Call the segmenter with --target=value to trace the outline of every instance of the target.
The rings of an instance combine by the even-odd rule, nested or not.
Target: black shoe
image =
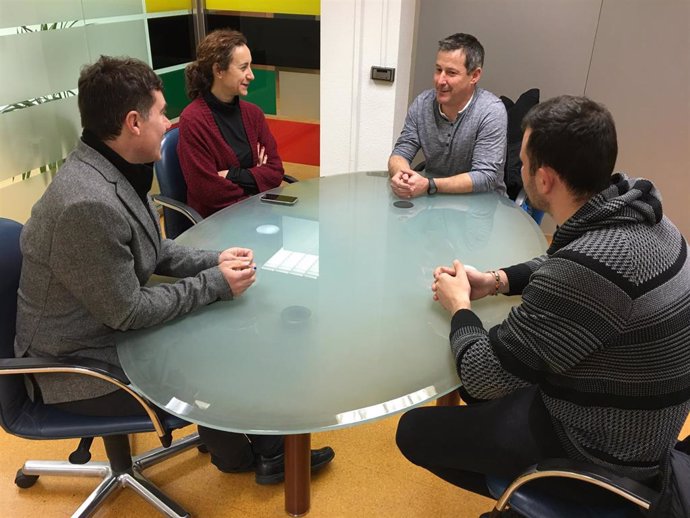
[[[219,458],[212,454],[211,455],[211,463],[216,466],[217,469],[222,472],[231,474],[234,473],[244,473],[254,471],[256,466],[254,462],[246,463],[242,465],[229,465]]]
[[[276,484],[284,481],[285,474],[284,459],[284,454],[280,454],[276,456],[268,458],[261,455],[257,456],[255,469],[256,477],[256,483],[261,485]],[[311,450],[311,470],[313,474],[333,460],[335,453],[333,449],[329,446],[316,450]]]

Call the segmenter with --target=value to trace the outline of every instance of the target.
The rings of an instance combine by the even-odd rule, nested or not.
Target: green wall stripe
[[[244,99],[258,105],[267,115],[276,115],[277,111],[276,92],[276,71],[268,70],[252,69],[255,77],[249,88],[249,95]],[[164,86],[164,93],[167,104],[167,115],[169,119],[177,118],[190,101],[186,95],[184,81],[184,69],[171,71],[172,72],[159,73]]]
[[[184,73],[184,69],[173,71],[159,74],[164,86],[164,93],[167,104],[167,117],[173,119],[179,116],[182,111],[190,101],[185,92]]]
[[[276,93],[276,72],[271,70],[256,69],[252,69],[255,77],[249,87],[249,92],[245,100],[261,107],[265,114],[276,115],[277,111]]]

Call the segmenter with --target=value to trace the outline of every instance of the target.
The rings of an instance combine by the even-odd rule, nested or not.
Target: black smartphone
[[[294,196],[282,195],[274,194],[270,193],[266,193],[260,196],[260,200],[263,202],[279,204],[284,205],[293,205],[297,202],[298,198]]]

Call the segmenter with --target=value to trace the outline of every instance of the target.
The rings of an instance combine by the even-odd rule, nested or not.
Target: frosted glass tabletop
[[[410,208],[398,208],[384,172],[339,175],[295,183],[272,191],[299,197],[295,206],[265,204],[256,196],[216,213],[177,238],[183,244],[212,250],[242,245],[254,249],[258,281],[237,300],[218,302],[164,325],[120,335],[118,354],[125,371],[136,388],[165,410],[188,420],[222,430],[268,434],[313,432],[343,427],[393,414],[442,396],[459,386],[448,338],[450,315],[431,297],[432,269],[456,258],[481,270],[514,264],[543,253],[547,245],[542,234],[526,213],[507,199],[494,194],[438,195],[414,199]],[[500,322],[520,298],[492,297],[472,304],[487,328]]]

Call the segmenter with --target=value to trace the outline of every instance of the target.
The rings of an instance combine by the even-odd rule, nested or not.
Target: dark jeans
[[[201,426],[197,426],[202,441],[208,449],[213,463],[222,471],[230,472],[239,471],[247,471],[253,467],[255,456],[260,455],[271,457],[283,453],[284,436],[280,435],[265,436],[259,435],[247,435],[217,430]],[[52,405],[61,409],[75,414],[101,416],[113,416],[146,415],[145,411],[137,401],[124,391],[119,390],[97,398],[61,403]],[[160,416],[165,414],[164,410],[156,409]]]
[[[568,458],[567,453],[558,440],[550,417],[535,385],[495,400],[456,407],[424,407],[412,410],[403,415],[399,423],[396,439],[398,447],[408,460],[430,471],[439,477],[466,490],[492,498],[486,486],[486,475],[505,477],[511,480],[530,466],[548,458]],[[552,478],[533,482],[529,485],[561,499],[571,498],[591,503],[604,504],[620,501],[618,497],[598,487],[578,481]]]

